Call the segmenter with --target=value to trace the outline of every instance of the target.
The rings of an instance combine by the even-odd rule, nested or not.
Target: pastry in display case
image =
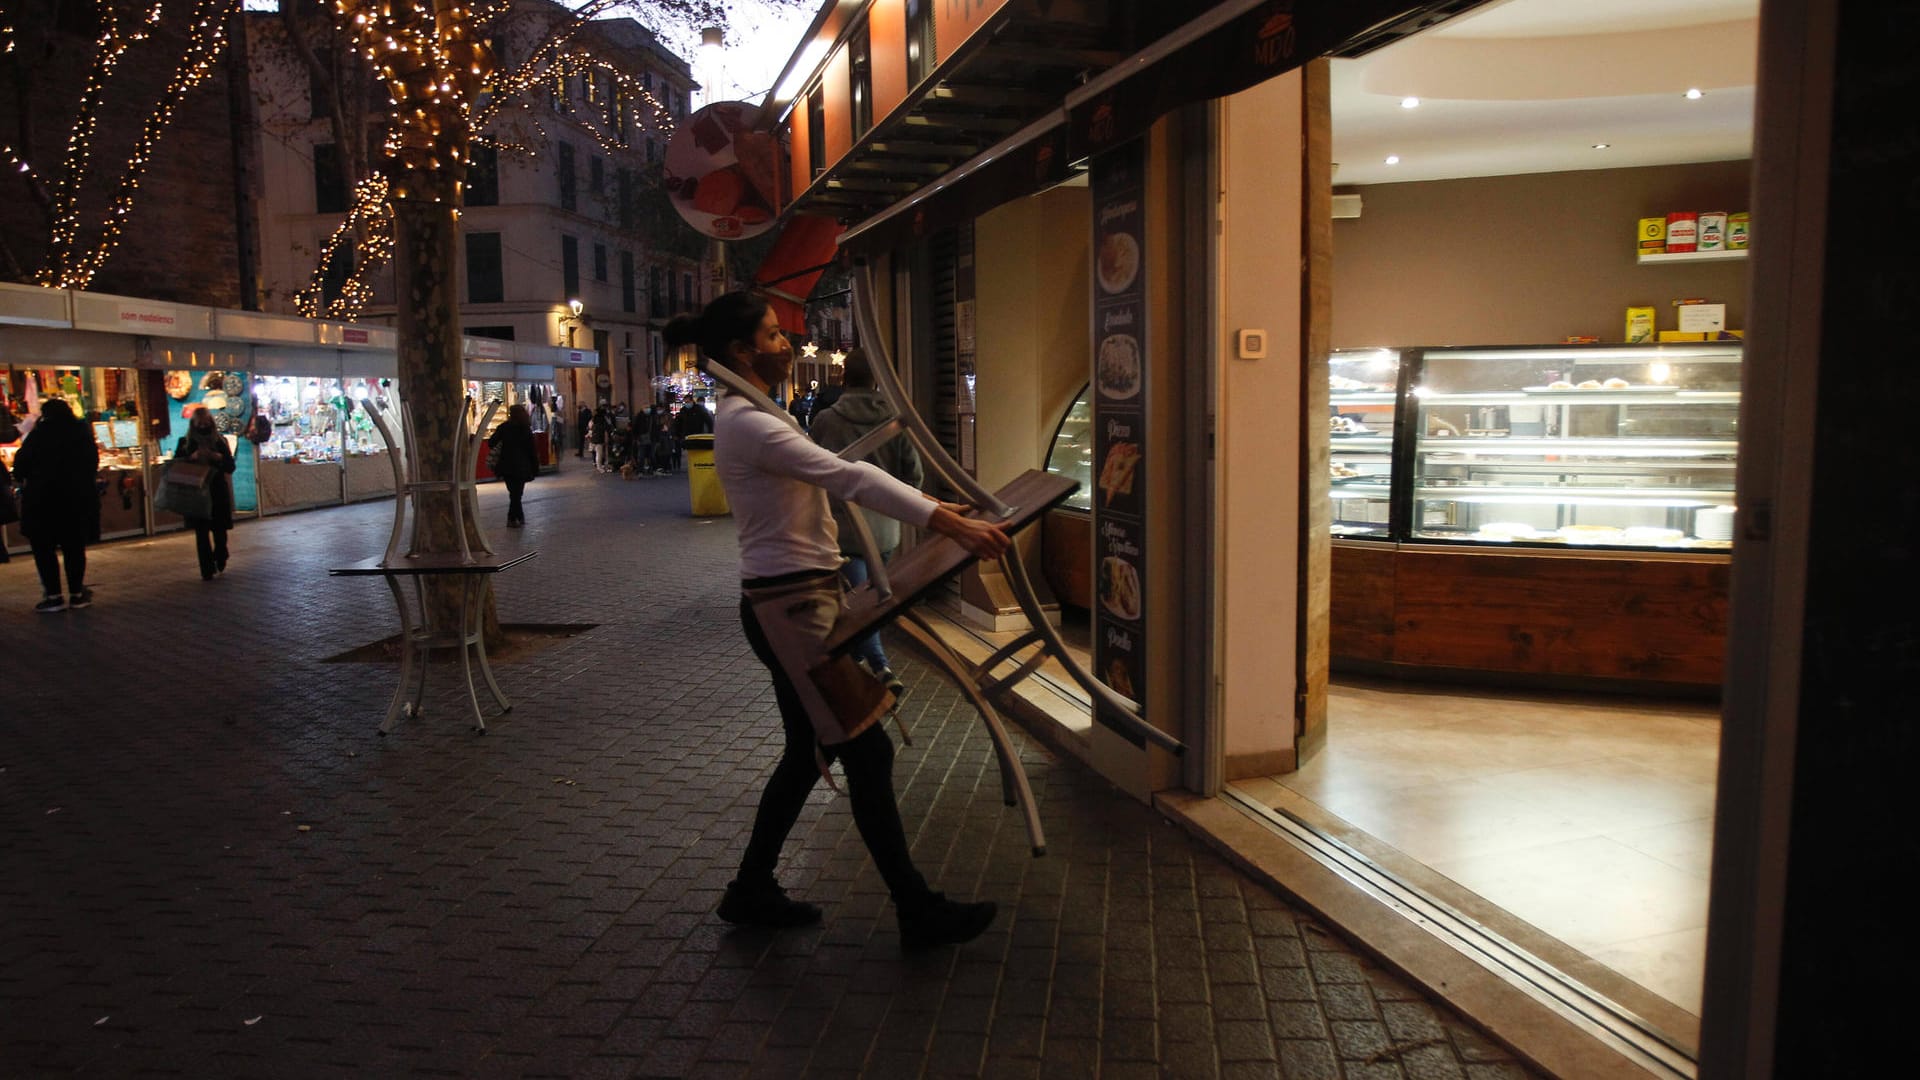
[[[1329,358],[1329,394],[1331,534],[1336,537],[1389,538],[1394,426],[1402,360],[1400,352],[1391,349],[1337,350]]]
[[[1740,343],[1615,347],[1436,349],[1423,351],[1410,396],[1415,415],[1408,539],[1490,543],[1716,550],[1730,547],[1739,403]]]
[[[1049,472],[1076,480],[1080,486],[1060,506],[1090,513],[1095,489],[1093,482],[1094,447],[1092,423],[1092,403],[1087,391],[1083,391],[1061,420],[1047,454],[1045,469]]]

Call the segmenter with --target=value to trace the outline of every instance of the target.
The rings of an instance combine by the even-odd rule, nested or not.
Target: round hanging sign
[[[757,106],[738,101],[709,104],[681,124],[671,136],[665,153],[664,180],[672,203],[689,225],[706,236],[728,240],[749,238],[770,229],[779,210],[779,144],[775,134],[753,129],[753,121],[760,111]]]

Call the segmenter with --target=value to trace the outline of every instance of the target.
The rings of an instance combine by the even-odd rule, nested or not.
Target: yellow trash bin
[[[713,454],[714,435],[709,434],[688,435],[685,441],[690,491],[691,513],[697,517],[730,515],[730,507],[715,468]]]

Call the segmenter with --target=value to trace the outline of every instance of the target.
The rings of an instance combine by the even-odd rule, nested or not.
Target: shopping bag
[[[182,461],[170,461],[165,465],[154,496],[154,507],[187,518],[210,519],[212,515],[212,502],[208,484],[210,470],[208,466]]]

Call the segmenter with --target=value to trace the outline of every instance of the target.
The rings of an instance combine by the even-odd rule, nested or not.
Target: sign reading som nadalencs
[[[727,240],[750,238],[772,228],[779,202],[780,153],[776,135],[753,129],[759,107],[737,102],[724,102],[705,106],[674,130],[665,153],[664,178],[671,202],[689,225],[706,236]]]

